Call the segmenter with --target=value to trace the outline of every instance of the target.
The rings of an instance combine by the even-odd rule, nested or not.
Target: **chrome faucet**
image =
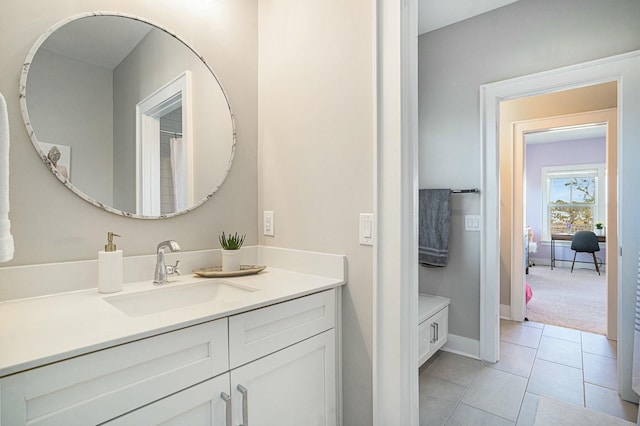
[[[180,275],[180,272],[178,268],[179,261],[177,261],[175,265],[166,266],[164,258],[164,249],[168,248],[171,252],[180,251],[180,247],[176,241],[168,240],[157,245],[157,262],[156,264],[153,284],[158,285],[163,284],[168,282],[167,276],[172,275]]]

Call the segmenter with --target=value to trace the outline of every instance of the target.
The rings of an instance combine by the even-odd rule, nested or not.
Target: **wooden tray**
[[[214,266],[203,268],[196,269],[191,272],[199,276],[209,278],[242,276],[256,274],[265,269],[267,266],[259,265],[241,265],[241,269],[238,271],[222,271],[222,266]]]

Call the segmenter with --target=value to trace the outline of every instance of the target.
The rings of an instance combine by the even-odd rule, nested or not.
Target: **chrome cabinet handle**
[[[226,420],[225,425],[228,426],[232,426],[232,416],[231,397],[223,391],[220,395],[223,400],[225,401],[226,409]]]
[[[239,426],[249,426],[248,421],[248,391],[245,387],[238,383],[237,388],[241,393],[243,398],[242,403],[242,417],[243,423]]]
[[[433,336],[430,342],[431,343],[436,343],[439,339],[439,323],[435,322],[436,323],[432,323],[431,326]]]

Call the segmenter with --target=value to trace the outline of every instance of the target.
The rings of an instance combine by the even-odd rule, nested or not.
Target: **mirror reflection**
[[[235,143],[233,118],[225,92],[209,67],[193,50],[174,35],[139,18],[114,14],[94,13],[71,18],[57,25],[38,40],[26,60],[21,82],[21,100],[25,122],[33,143],[43,161],[60,180],[74,192],[93,204],[122,215],[145,218],[170,217],[190,210],[206,201],[220,187],[227,175],[233,158]]]

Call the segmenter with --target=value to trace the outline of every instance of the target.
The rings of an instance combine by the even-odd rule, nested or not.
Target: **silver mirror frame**
[[[97,207],[120,216],[141,219],[165,219],[181,215],[189,212],[200,206],[210,199],[219,189],[227,178],[235,156],[237,133],[234,114],[229,102],[229,98],[219,79],[202,55],[176,34],[164,27],[141,17],[117,12],[102,11],[84,13],[72,16],[57,23],[51,27],[37,39],[28,54],[22,67],[19,85],[19,96],[21,112],[26,129],[33,146],[42,161],[58,180],[79,197]],[[174,213],[156,216],[146,216],[120,210],[100,202],[87,194],[74,185],[64,176],[57,169],[42,150],[30,120],[27,108],[26,93],[28,74],[31,63],[39,48],[52,33],[66,24],[79,19],[96,16],[113,16],[136,20],[162,30],[179,41],[199,58],[210,72],[217,82],[222,92],[229,110],[233,137],[230,157],[222,180],[202,199],[185,209]]]

